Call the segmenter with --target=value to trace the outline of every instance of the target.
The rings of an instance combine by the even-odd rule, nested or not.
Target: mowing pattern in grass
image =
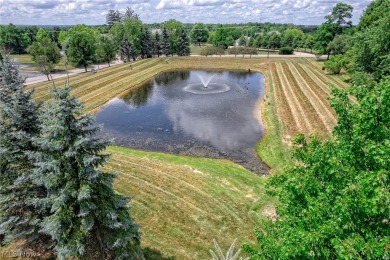
[[[329,85],[341,88],[349,86],[339,77],[327,75],[316,65],[314,60],[308,59],[290,59],[283,61],[277,61],[270,66],[273,82],[275,86],[275,92],[279,114],[282,120],[284,127],[284,136],[287,143],[299,132],[306,134],[316,132],[322,135],[328,135],[332,130],[337,121],[335,111],[330,106],[328,99],[330,96],[330,90]]]
[[[107,150],[113,154],[105,170],[115,171],[119,173],[119,177],[115,185],[116,190],[121,193],[133,196],[132,207],[132,213],[136,220],[141,226],[143,246],[152,247],[162,252],[167,256],[174,256],[178,259],[205,259],[209,258],[208,248],[212,247],[212,239],[215,238],[226,249],[236,237],[240,243],[247,241],[255,241],[254,228],[260,226],[262,208],[275,202],[265,194],[264,179],[256,176],[243,168],[226,160],[203,159],[137,151],[118,147],[111,147]]]

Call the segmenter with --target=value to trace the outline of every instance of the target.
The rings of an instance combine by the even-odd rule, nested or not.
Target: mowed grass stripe
[[[322,101],[312,89],[305,80],[292,63],[288,62],[288,65],[291,71],[300,87],[300,88],[309,101],[312,106],[316,112],[317,116],[317,120],[320,119],[325,127],[325,129],[316,129],[321,132],[330,133],[335,125],[336,121],[332,114],[328,109],[322,102]]]
[[[332,80],[337,87],[340,87],[345,88],[350,86],[351,85],[344,81],[344,76],[339,74],[338,75],[328,74],[324,73],[325,76]],[[323,64],[322,64],[311,59],[304,59],[317,69],[317,71],[321,72],[322,70]]]
[[[137,169],[137,167],[148,170],[143,172],[142,177],[138,176],[136,177],[142,178],[145,182],[148,179],[157,178],[156,183],[159,183],[158,187],[166,185],[170,186],[171,185],[177,188],[179,193],[184,194],[185,201],[190,199],[194,197],[194,193],[200,193],[200,195],[206,197],[206,201],[211,201],[213,205],[218,205],[226,209],[226,213],[225,211],[224,214],[228,214],[236,217],[237,221],[242,221],[241,220],[236,213],[225,205],[220,203],[217,199],[186,181],[185,180],[181,180],[174,175],[169,173],[169,170],[164,171],[160,169],[161,165],[154,164],[152,160],[146,160],[149,163],[145,164],[144,159],[143,163],[137,163],[133,161],[129,161],[123,162],[127,158],[124,156],[116,156],[112,161],[117,167],[122,168],[124,167],[127,168]],[[190,178],[190,181],[197,184],[202,186],[207,183],[202,182],[202,178],[195,178],[200,174],[190,171],[190,176],[186,176],[187,179]],[[234,183],[226,182],[224,184],[230,187],[233,191],[232,196],[236,195],[238,187],[233,184]],[[229,205],[230,207],[235,206],[232,208],[239,209],[238,205]],[[199,207],[206,206],[203,201],[201,206],[200,204]],[[176,180],[172,183],[172,179]],[[190,193],[185,192],[190,190]]]
[[[158,60],[152,60],[141,64],[138,69],[134,70],[130,70],[126,64],[123,70],[118,70],[111,72],[113,73],[108,72],[103,75],[103,78],[97,77],[92,78],[86,77],[87,79],[82,81],[77,84],[74,83],[72,79],[70,79],[70,84],[72,88],[72,95],[80,97],[86,93],[88,93],[93,89],[99,88],[108,84],[116,81],[122,78],[126,75],[130,74],[137,73],[147,68],[152,67],[160,61]],[[49,87],[45,92],[43,91],[39,94],[35,97],[41,100],[49,98]]]
[[[121,80],[117,86],[118,83],[110,85],[112,88],[108,86],[94,91],[94,95],[90,94],[80,97],[81,101],[85,102],[85,110],[87,111],[92,110],[104,104],[109,100],[114,97],[126,91],[148,79],[161,72],[161,66],[157,66],[150,69],[141,73],[138,77],[129,77]]]
[[[89,81],[93,80],[97,80],[102,78],[108,75],[116,72],[122,70],[127,69],[130,67],[126,64],[120,64],[122,65],[117,65],[99,70],[98,69],[98,73],[82,73],[70,76],[70,78],[72,81],[74,85],[82,84]],[[40,83],[38,83],[32,84],[27,86],[27,89],[30,89],[35,88],[38,93],[41,91],[45,91],[52,86],[52,82],[45,82],[44,84]],[[55,84],[60,86],[66,84],[67,80],[67,77],[61,77],[63,78],[54,79]],[[146,62],[148,61],[146,60],[142,60],[132,63],[134,67],[137,67],[141,65]]]
[[[293,116],[292,109],[288,100],[286,96],[286,92],[283,89],[275,64],[271,64],[271,74],[275,95],[275,99],[277,103],[277,110],[282,122],[289,122],[288,124],[284,123],[282,124],[284,129],[284,135],[288,142],[290,141],[291,137],[298,133],[299,125],[298,127],[299,121]]]
[[[300,103],[298,98],[293,91],[293,89],[288,80],[282,67],[281,63],[276,63],[277,72],[280,77],[281,81],[281,85],[284,93],[285,93],[287,99],[293,115],[294,115],[294,121],[295,121],[297,125],[297,130],[300,132],[304,132],[302,131],[307,130],[311,131],[313,129],[306,117],[303,109]]]
[[[319,132],[323,132],[326,127],[323,122],[319,119],[315,108],[314,107],[310,98],[299,83],[297,81],[297,75],[292,72],[288,64],[288,61],[282,63],[283,70],[289,80],[290,85],[293,86],[293,91],[296,95],[298,97],[299,103],[303,109],[304,113],[307,118],[307,122],[310,122],[310,127],[308,132],[305,132],[306,135],[314,131]]]
[[[340,80],[341,79],[331,77],[328,75],[327,75],[324,73],[314,65],[313,64],[310,60],[306,59],[305,60],[305,61],[307,65],[316,75],[321,77],[322,78],[326,84],[330,84],[338,88],[343,88],[345,83]]]

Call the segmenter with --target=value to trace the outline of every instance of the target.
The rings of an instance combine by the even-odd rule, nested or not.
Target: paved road
[[[28,85],[40,82],[48,81],[47,76],[42,73],[38,72],[25,72],[21,71],[24,76],[25,74],[26,78],[25,84]],[[67,72],[60,72],[52,73],[52,78],[55,79],[65,77],[69,74],[69,76],[76,75],[76,74],[85,73],[85,69],[83,68],[78,68],[74,69],[68,70],[68,74]],[[100,70],[108,67],[107,63],[103,64],[96,65],[98,64],[90,65],[88,68],[88,72],[86,73],[91,73],[91,69]],[[112,66],[118,65],[124,63],[121,61],[115,61],[110,64]]]
[[[270,54],[269,56],[266,54],[252,55],[251,58],[267,58],[267,57],[274,58],[290,58],[315,57],[315,55],[313,54],[301,52],[294,52],[294,55],[284,55]],[[35,83],[47,81],[47,77],[43,74],[38,72],[21,72],[27,77],[25,83],[27,85],[33,84]],[[88,67],[88,72],[86,73],[90,73],[91,69],[95,69],[97,70],[103,69],[108,67],[108,64],[99,64],[99,66],[96,64]],[[78,68],[76,69],[68,70],[69,76],[78,74],[85,73],[85,68]],[[66,72],[59,72],[55,73],[52,73],[52,78],[55,79],[68,76]],[[225,55],[221,56],[217,55],[209,56],[209,57],[222,58],[234,58],[234,55]],[[113,66],[118,65],[124,63],[121,61],[115,61],[110,65]],[[237,55],[237,58],[241,58],[243,55]],[[250,58],[248,54],[243,58]],[[199,55],[190,55],[193,56],[201,56]]]

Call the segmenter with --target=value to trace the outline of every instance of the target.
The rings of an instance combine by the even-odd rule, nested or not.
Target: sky
[[[111,9],[123,11],[127,6],[134,9],[144,23],[163,22],[170,19],[174,19],[186,23],[231,23],[264,22],[289,23],[308,25],[318,25],[325,21],[324,16],[330,13],[333,7],[340,1],[334,0],[218,0],[114,0],[110,1],[102,0],[58,0],[54,1],[42,0],[0,0],[0,24],[33,25],[71,25],[80,24],[95,25],[104,24],[107,11]],[[354,7],[352,23],[357,23],[363,11],[372,0],[342,0],[346,3]]]

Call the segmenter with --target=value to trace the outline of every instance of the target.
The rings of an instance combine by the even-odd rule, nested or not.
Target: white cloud
[[[7,24],[11,22],[15,24],[75,24],[79,23],[92,24],[105,24],[105,14],[109,9],[122,10],[128,6],[132,8],[140,15],[142,20],[147,23],[162,22],[172,18],[185,22],[224,23],[238,23],[262,21],[307,24],[320,24],[324,22],[324,18],[340,0],[229,0],[131,0],[115,0],[111,1],[101,0],[58,0],[54,1],[44,0],[2,0],[0,7],[0,24]],[[354,7],[353,18],[354,24],[358,21],[362,12],[372,0],[342,0]]]

